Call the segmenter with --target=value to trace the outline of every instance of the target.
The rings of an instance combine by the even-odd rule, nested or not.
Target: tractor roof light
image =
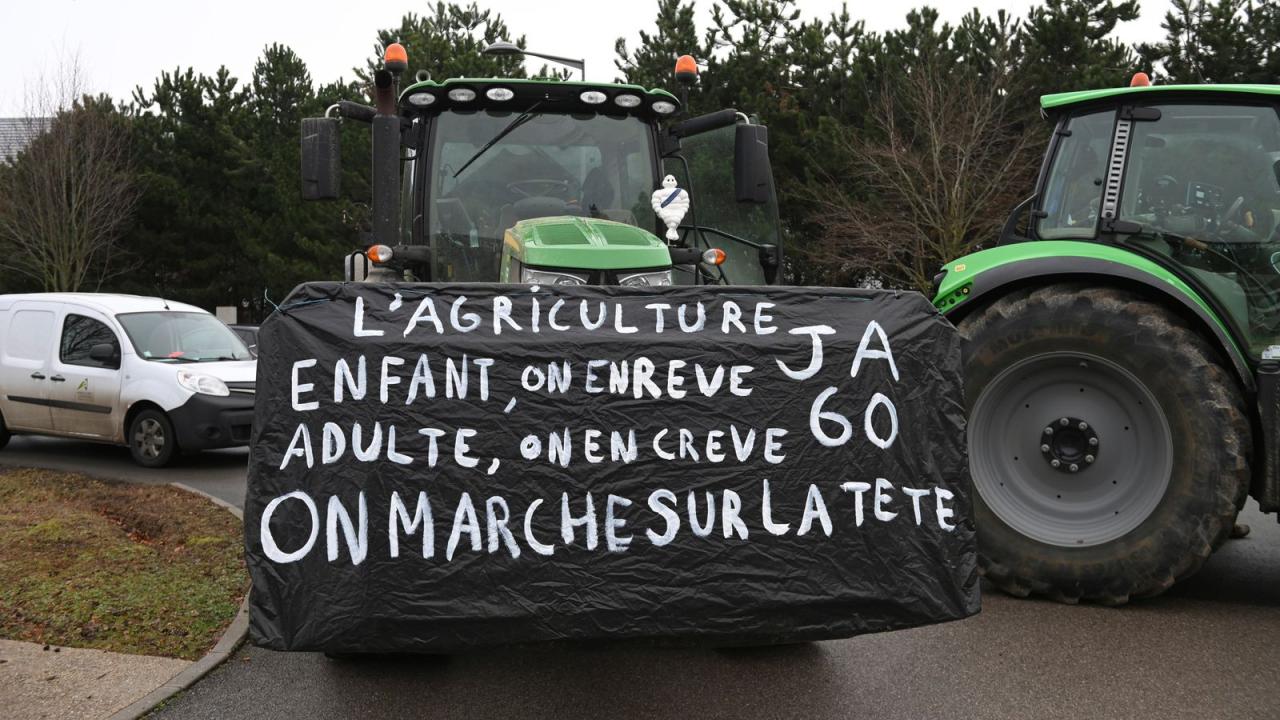
[[[596,105],[606,102],[607,96],[602,92],[595,90],[588,90],[581,93],[579,97],[581,101],[587,104]]]
[[[386,69],[396,75],[400,74],[406,70],[408,66],[408,59],[406,49],[399,43],[392,43],[384,49],[383,63]]]
[[[673,103],[665,100],[654,101],[651,107],[652,107],[653,111],[661,115],[669,115],[675,112],[677,106]]]
[[[617,95],[614,99],[616,105],[623,108],[633,108],[639,106],[641,102],[641,98],[633,94],[625,93]]]
[[[684,85],[690,85],[696,81],[698,74],[697,65],[695,59],[690,55],[685,54],[679,57],[676,62],[675,67],[675,74],[677,81]]]
[[[434,94],[427,92],[419,92],[411,95],[407,98],[408,103],[417,107],[425,107],[434,103],[436,99]]]
[[[476,99],[476,92],[469,88],[455,88],[448,91],[448,95],[449,99],[455,102],[462,103],[467,103]]]
[[[513,90],[503,87],[495,87],[487,90],[485,94],[488,99],[498,102],[505,102],[514,98],[515,94]]]
[[[376,264],[384,264],[390,261],[393,256],[393,251],[389,246],[378,244],[369,247],[366,251],[366,255],[370,261]]]
[[[1134,74],[1130,82],[1130,87],[1147,87],[1152,85],[1151,80],[1147,73],[1140,71]]]

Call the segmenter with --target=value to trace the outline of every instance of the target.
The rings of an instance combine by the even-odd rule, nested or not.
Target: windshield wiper
[[[493,146],[520,126],[532,119],[534,112],[543,101],[540,100],[523,112],[476,151],[453,175],[455,179],[476,160]]]

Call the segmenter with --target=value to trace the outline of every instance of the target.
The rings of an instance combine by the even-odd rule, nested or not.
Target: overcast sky
[[[246,79],[263,47],[273,41],[289,45],[303,58],[316,82],[346,77],[371,54],[377,29],[397,26],[405,11],[427,12],[434,2],[368,2],[364,0],[220,0],[216,1],[150,0],[4,0],[0,25],[0,116],[21,115],[26,89],[43,75],[55,72],[62,54],[78,53],[90,90],[126,100],[137,84],[148,88],[161,70],[188,66],[209,74],[224,64],[239,78]],[[617,37],[626,37],[633,46],[640,29],[653,29],[657,0],[621,2],[554,0],[480,0],[479,4],[501,13],[514,33],[526,35],[530,50],[586,59],[587,79],[605,81],[615,78],[613,45]],[[853,17],[864,19],[871,30],[883,30],[901,26],[907,8],[923,3],[883,1],[849,3]],[[932,0],[945,20],[956,20],[976,4],[989,12],[1004,7],[1020,17],[1032,3],[1027,0]],[[1160,22],[1169,4],[1164,0],[1144,0],[1145,16],[1122,31],[1130,42],[1161,38]],[[840,8],[840,0],[801,0],[797,3],[805,17],[826,16]],[[712,2],[699,0],[696,5],[705,20]]]

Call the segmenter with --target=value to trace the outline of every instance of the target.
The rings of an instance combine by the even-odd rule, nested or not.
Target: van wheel
[[[11,437],[11,433],[7,429],[2,415],[0,415],[0,449],[3,449],[8,443]]]
[[[171,422],[164,413],[156,409],[148,408],[137,413],[131,421],[128,432],[129,445],[132,457],[136,463],[144,467],[157,468],[166,466],[177,455],[177,445],[176,436]]]

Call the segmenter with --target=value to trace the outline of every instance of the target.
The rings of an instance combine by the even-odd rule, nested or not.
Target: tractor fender
[[[1007,249],[1002,247],[974,254],[948,264],[943,271],[946,276],[935,280],[934,305],[953,323],[1011,291],[1029,285],[1042,285],[1055,280],[1095,280],[1107,284],[1141,292],[1177,311],[1207,338],[1211,338],[1230,363],[1247,395],[1253,397],[1256,392],[1255,380],[1247,359],[1221,317],[1222,313],[1210,305],[1209,301],[1180,278],[1154,263],[1127,253],[1124,261],[1076,255],[1060,255],[1032,257],[1012,257],[1000,263],[981,256]],[[1054,243],[1056,245],[1093,245],[1096,254],[1096,243]]]

